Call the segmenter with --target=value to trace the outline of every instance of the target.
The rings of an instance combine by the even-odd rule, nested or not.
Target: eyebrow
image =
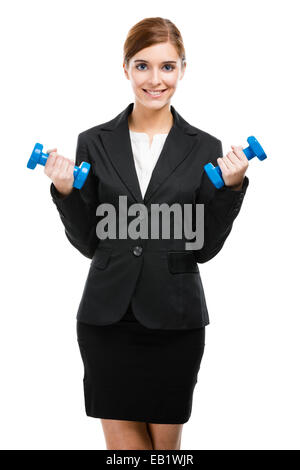
[[[138,60],[134,60],[134,62],[143,62],[148,63],[148,61],[146,60],[140,59],[136,59]],[[164,61],[161,63],[175,63],[176,65],[177,61],[168,60],[170,61]]]

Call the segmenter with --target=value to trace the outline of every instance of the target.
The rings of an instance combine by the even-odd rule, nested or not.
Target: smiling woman
[[[203,263],[214,257],[221,249],[230,232],[248,185],[248,177],[244,178],[240,189],[231,190],[227,185],[216,192],[206,177],[204,165],[222,156],[221,140],[189,124],[170,103],[186,68],[185,50],[180,32],[172,22],[165,18],[156,17],[144,19],[132,27],[125,41],[123,66],[125,76],[131,83],[135,100],[109,121],[79,133],[76,154],[76,165],[80,167],[82,161],[90,162],[91,170],[81,191],[73,188],[73,167],[67,159],[56,154],[50,155],[45,166],[46,173],[52,180],[50,191],[59,212],[68,241],[85,256],[92,259],[77,314],[77,339],[84,367],[83,383],[86,415],[101,419],[108,449],[120,450],[135,449],[180,449],[182,426],[191,417],[194,389],[196,385],[205,344],[205,329],[209,320],[204,291],[197,263]],[[172,222],[169,207],[180,208],[191,203],[190,227],[198,227],[195,208],[204,205],[204,244],[202,249],[186,247],[187,236],[186,231],[171,230],[173,226],[186,226],[182,212]],[[165,207],[162,223],[157,223],[158,232],[148,234],[148,238],[127,236],[131,212],[128,218],[117,208],[121,197],[125,198],[130,209],[137,203],[140,210],[139,220],[133,222],[143,226],[157,208]],[[97,206],[111,205],[118,217],[118,226],[127,229],[124,237],[111,236],[102,240],[97,235]],[[170,230],[170,236],[164,237],[163,226]]]
[[[169,132],[173,122],[169,107],[170,101],[176,90],[179,81],[183,78],[186,66],[186,57],[181,34],[175,25],[170,20],[159,18],[147,18],[131,28],[124,45],[124,56],[123,65],[125,76],[131,83],[136,100],[134,109],[128,120],[130,130],[138,132],[146,132],[151,136],[157,133]]]
[[[100,418],[105,436],[108,449],[180,449],[182,425],[190,418],[193,393],[204,348],[205,326],[185,330],[168,328],[167,322],[163,328],[148,328],[138,320],[131,301],[121,318],[116,323],[103,326],[77,322],[77,335],[85,369],[84,382],[85,402],[87,415]],[[134,161],[139,186],[138,191],[144,198],[153,171],[160,155],[166,152],[166,142],[173,136],[170,132],[174,125],[174,110],[170,110],[170,101],[184,73],[186,65],[183,43],[180,33],[176,26],[166,18],[145,18],[130,29],[124,45],[124,60],[123,65],[125,76],[131,83],[135,97],[134,106],[125,117],[127,130],[126,135],[131,145],[132,165]],[[189,266],[187,255],[180,269],[177,253],[168,252],[168,262],[174,261],[168,268],[166,253],[162,253],[162,259],[155,256],[148,257],[139,240],[139,246],[135,246],[133,252],[137,258],[146,263],[164,263],[164,274],[169,291],[176,282],[178,295],[183,295],[181,276],[189,276],[192,286],[200,272],[192,253]],[[102,289],[100,283],[108,267],[121,262],[122,256],[110,251],[103,251],[99,262],[99,249],[89,275],[97,280],[98,290]],[[176,314],[172,311],[173,293],[166,291],[165,296],[170,296],[169,313],[175,322]],[[182,314],[177,320],[178,326],[183,320]],[[176,199],[177,187],[172,197]],[[169,248],[174,245],[170,239]],[[103,298],[108,295],[103,290]],[[122,284],[122,271],[119,275]]]

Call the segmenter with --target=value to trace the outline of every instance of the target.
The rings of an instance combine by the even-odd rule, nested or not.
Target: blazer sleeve
[[[232,229],[233,223],[240,211],[249,183],[249,179],[245,174],[241,190],[236,191],[225,185],[221,188],[217,189],[209,179],[205,171],[203,173],[201,184],[197,191],[196,202],[204,204],[204,243],[202,248],[194,251],[197,263],[204,263],[215,257],[222,248],[226,240]],[[207,162],[212,162],[214,166],[218,166],[217,158],[223,157],[222,143],[218,139]]]
[[[96,213],[96,209],[99,203],[98,198],[98,181],[93,171],[93,164],[90,158],[84,135],[80,132],[77,141],[75,165],[80,166],[83,160],[91,164],[90,170],[86,180],[83,186],[80,190],[74,187],[69,195],[65,196],[60,195],[52,181],[50,187],[50,191],[52,199],[55,204],[64,227],[65,234],[70,243],[82,254],[88,258],[92,259],[94,253],[99,242],[96,232],[96,226],[97,222]]]

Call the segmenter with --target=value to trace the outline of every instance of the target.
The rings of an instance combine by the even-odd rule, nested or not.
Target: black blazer
[[[81,132],[78,137],[75,163],[79,166],[83,160],[91,163],[91,170],[81,191],[73,188],[71,194],[61,198],[52,182],[50,188],[51,196],[57,208],[69,242],[81,253],[92,260],[77,313],[77,320],[96,325],[106,325],[116,323],[125,313],[130,302],[137,319],[146,327],[154,329],[184,329],[201,327],[210,323],[198,263],[207,262],[220,251],[232,228],[233,223],[239,212],[250,180],[245,175],[242,190],[235,191],[225,186],[219,189],[215,188],[204,171],[204,165],[210,161],[217,166],[217,158],[223,156],[221,140],[187,123],[171,105],[170,109],[173,116],[173,125],[167,137],[143,199],[135,168],[128,126],[128,116],[135,105],[131,102],[123,111],[110,121]],[[155,239],[117,239],[108,238],[104,240],[97,237],[96,226],[103,216],[96,216],[96,208],[101,203],[111,203],[118,212],[120,194],[127,197],[127,206],[138,202],[146,206],[150,217],[151,204],[188,204],[204,203],[204,246],[198,250],[185,250],[185,243],[192,241],[185,238]],[[128,224],[137,216],[128,217]]]

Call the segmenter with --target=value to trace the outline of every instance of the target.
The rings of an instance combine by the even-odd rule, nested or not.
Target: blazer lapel
[[[100,126],[99,133],[108,155],[116,171],[134,198],[139,203],[146,204],[151,198],[160,186],[171,174],[176,168],[189,154],[198,140],[194,137],[199,134],[199,130],[189,124],[180,116],[172,105],[170,109],[173,115],[173,125],[166,139],[163,147],[152,173],[144,198],[142,196],[134,162],[128,124],[128,117],[132,110],[135,103],[130,103],[120,114],[110,121]]]
[[[129,113],[129,106],[125,110],[107,124],[101,125],[100,130],[100,134],[103,144],[112,163],[116,171],[136,201],[143,202],[143,200],[135,167],[132,151],[127,118]]]

